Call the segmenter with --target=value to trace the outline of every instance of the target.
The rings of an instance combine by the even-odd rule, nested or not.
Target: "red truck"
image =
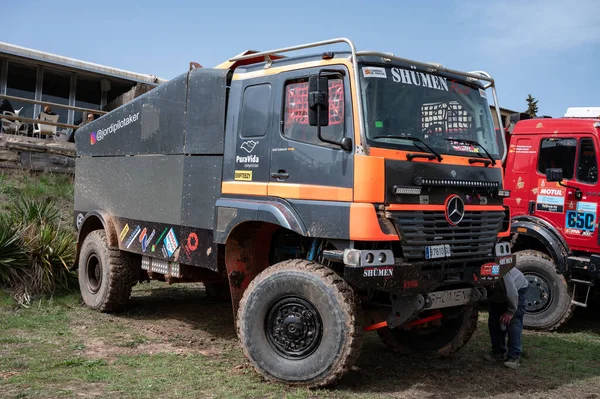
[[[527,301],[527,312],[524,319],[525,327],[543,330],[556,329],[570,318],[575,306],[586,307],[591,290],[600,280],[600,236],[598,232],[597,205],[600,200],[600,184],[598,180],[597,150],[600,144],[600,116],[593,118],[568,117],[520,120],[508,136],[508,154],[505,166],[506,188],[512,192],[505,202],[511,209],[512,252],[516,254],[517,266],[526,276],[530,283]]]

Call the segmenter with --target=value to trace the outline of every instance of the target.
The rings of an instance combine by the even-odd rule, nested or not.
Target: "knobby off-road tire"
[[[103,312],[113,312],[122,309],[129,299],[133,285],[139,278],[139,267],[131,256],[114,248],[110,248],[104,230],[95,230],[86,237],[81,248],[78,267],[79,284],[82,297],[86,305],[91,308]]]
[[[572,291],[564,276],[558,273],[555,265],[551,258],[542,252],[530,250],[516,252],[516,266],[528,279],[530,283],[526,303],[527,310],[523,322],[525,328],[539,330],[554,330],[569,320],[573,313],[574,307],[571,303]],[[547,298],[542,297],[543,292],[547,292]]]
[[[282,262],[270,267],[258,275],[247,288],[240,303],[237,322],[238,334],[246,357],[258,372],[268,380],[295,385],[322,386],[333,383],[352,367],[359,355],[362,345],[362,312],[351,288],[340,276],[322,265],[309,261],[296,259]]]
[[[400,327],[394,329],[384,328],[378,330],[378,333],[384,344],[396,352],[403,354],[414,354],[429,357],[449,357],[456,353],[469,342],[477,327],[478,313],[476,306],[468,305],[460,308],[452,309],[443,309],[443,318],[440,326],[423,329],[414,328],[410,330],[405,330]]]

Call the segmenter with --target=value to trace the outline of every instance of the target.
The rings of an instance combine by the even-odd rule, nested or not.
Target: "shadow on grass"
[[[564,332],[544,333],[525,331],[523,340],[526,353],[519,370],[508,370],[501,364],[490,364],[481,358],[489,348],[485,313],[481,314],[478,330],[467,346],[453,358],[428,360],[416,357],[399,356],[389,351],[379,340],[376,333],[366,333],[363,351],[356,365],[337,385],[331,388],[336,395],[357,394],[366,395],[436,397],[480,397],[528,393],[542,395],[567,384],[597,376],[600,369],[600,337],[597,332],[598,320],[591,312],[580,312]],[[125,321],[134,320],[152,323],[167,323],[173,319],[186,324],[192,334],[205,333],[237,345],[231,305],[221,302],[214,302],[206,298],[202,287],[190,288],[148,285],[137,289],[128,311],[119,315]],[[583,332],[575,333],[576,327],[593,325]]]
[[[154,282],[141,284],[134,291],[129,305],[126,311],[117,315],[119,318],[146,321],[154,321],[158,324],[165,325],[167,320],[176,320],[187,325],[191,331],[201,330],[211,336],[227,340],[237,340],[233,319],[233,311],[230,303],[212,300],[206,297],[205,290],[201,284],[169,285]]]

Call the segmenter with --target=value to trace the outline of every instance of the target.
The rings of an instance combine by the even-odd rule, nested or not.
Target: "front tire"
[[[564,276],[558,273],[555,265],[551,258],[539,251],[525,250],[516,253],[516,266],[525,276],[529,282],[529,287],[526,300],[526,311],[523,322],[525,328],[540,330],[554,330],[569,320],[573,312],[573,306],[571,302],[571,290]]]
[[[78,267],[78,277],[81,294],[85,304],[92,309],[104,312],[111,312],[121,310],[128,300],[133,286],[139,277],[139,266],[136,274],[135,262],[129,255],[109,246],[104,230],[94,230],[86,237],[80,251]]]
[[[379,329],[378,333],[384,344],[394,351],[403,354],[415,354],[430,357],[449,357],[456,353],[469,342],[477,327],[478,309],[471,304],[460,308],[450,308],[442,310],[442,317],[439,322],[434,321],[429,325],[425,325],[421,328],[418,326],[409,330],[398,327],[394,329],[386,328]]]
[[[333,383],[352,367],[359,355],[362,344],[362,314],[352,290],[342,278],[328,268],[310,261],[296,259],[282,262],[268,268],[259,274],[247,288],[240,303],[237,323],[239,336],[245,355],[257,371],[268,380],[296,385],[321,386]]]

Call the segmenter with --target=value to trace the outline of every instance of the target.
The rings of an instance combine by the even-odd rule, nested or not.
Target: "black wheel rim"
[[[546,310],[550,305],[552,301],[552,297],[551,286],[547,279],[540,275],[535,273],[527,273],[525,276],[529,283],[529,287],[527,291],[525,305],[526,303],[526,312],[533,314],[540,313]]]
[[[297,360],[305,358],[311,355],[319,346],[322,336],[322,324],[320,315],[314,306],[306,300],[298,297],[284,297],[274,302],[270,307],[266,321],[265,328],[265,332],[268,340],[273,349],[284,358]]]
[[[86,265],[86,276],[87,284],[89,291],[93,293],[97,293],[102,283],[102,265],[98,257],[95,253],[91,253],[88,258]]]

